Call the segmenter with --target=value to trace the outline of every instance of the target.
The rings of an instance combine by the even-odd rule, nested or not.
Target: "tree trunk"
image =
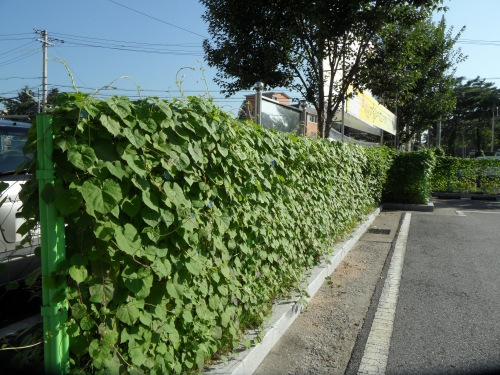
[[[481,133],[479,125],[476,128],[477,141],[476,148],[476,156],[480,153],[481,149]]]

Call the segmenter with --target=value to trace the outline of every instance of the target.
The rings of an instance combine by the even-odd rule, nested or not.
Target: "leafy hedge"
[[[438,156],[435,169],[430,182],[433,191],[442,192],[471,193],[500,193],[500,159],[467,159],[445,156]]]
[[[69,301],[70,318],[66,326],[70,337],[71,367],[75,373],[118,373],[124,371],[157,374],[188,372],[203,368],[205,361],[218,351],[224,352],[238,346],[245,329],[260,324],[270,311],[273,299],[282,297],[299,286],[305,270],[331,251],[331,245],[380,200],[383,183],[392,158],[386,148],[366,148],[334,142],[312,140],[265,130],[251,123],[234,120],[209,101],[193,97],[167,102],[151,97],[134,102],[124,97],[114,97],[101,101],[81,93],[59,94],[52,121],[55,137],[54,159],[57,177],[64,180],[62,187],[46,186],[41,195],[47,203],[54,202],[66,225],[67,261],[62,264],[58,273],[44,278],[44,285],[55,286],[61,278],[68,279],[68,288],[56,298]],[[25,184],[22,193],[24,217],[38,218],[37,184],[34,180]],[[32,153],[37,140],[33,132],[25,150]]]
[[[386,184],[384,185],[383,196],[383,202],[399,203],[420,204],[426,203],[431,194],[431,189],[429,182],[432,175],[435,163],[435,156],[433,150],[421,150],[413,152],[399,152],[395,153],[392,165],[389,170]]]

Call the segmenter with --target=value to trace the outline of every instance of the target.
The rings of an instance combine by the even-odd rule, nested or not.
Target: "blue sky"
[[[166,98],[180,95],[176,80],[185,75],[181,87],[186,95],[200,95],[208,91],[227,112],[237,109],[249,91],[239,93],[226,100],[212,79],[217,72],[203,63],[202,40],[208,36],[207,26],[201,18],[204,8],[197,0],[174,1],[170,0],[91,0],[79,1],[57,0],[0,0],[0,12],[2,19],[0,26],[0,97],[13,97],[20,88],[27,85],[36,92],[41,86],[42,64],[41,44],[33,29],[47,30],[55,45],[49,48],[48,79],[49,87],[57,87],[62,91],[71,90],[71,80],[64,65],[58,59],[65,60],[74,77],[77,87],[83,91],[90,91],[107,85],[122,76],[130,76],[140,87],[143,95],[155,95]],[[450,8],[446,15],[447,24],[454,27],[456,33],[464,24],[467,28],[462,37],[463,43],[457,44],[469,58],[459,66],[456,74],[470,78],[480,76],[499,83],[498,62],[500,58],[500,29],[497,25],[497,16],[500,12],[500,0],[445,0],[445,4]],[[117,89],[100,91],[102,95],[121,94],[130,96],[137,95],[136,84],[128,79],[120,79],[111,85]],[[497,41],[497,44],[483,45],[465,40]],[[147,50],[154,53],[137,52]],[[436,15],[437,21],[442,16]]]

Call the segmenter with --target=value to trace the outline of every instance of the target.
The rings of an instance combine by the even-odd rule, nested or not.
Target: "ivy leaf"
[[[115,113],[121,118],[123,119],[127,117],[127,116],[131,114],[131,105],[130,100],[126,97],[121,96],[119,97],[114,97],[106,98],[106,102],[113,111]]]
[[[145,204],[150,208],[155,211],[158,212],[159,208],[157,207],[159,206],[158,199],[156,195],[150,191],[143,191],[142,195],[142,199]]]
[[[112,375],[121,373],[120,368],[121,368],[121,364],[120,360],[117,356],[113,355],[111,358],[107,358],[103,360],[102,364],[103,368],[102,369],[99,373],[105,375]]]
[[[172,225],[175,220],[175,218],[174,214],[170,211],[162,209],[160,209],[160,214],[163,220],[163,221],[167,226],[167,228]]]
[[[184,321],[189,323],[193,322],[193,318],[191,313],[192,312],[188,310],[184,310],[182,314]]]
[[[176,166],[176,167],[179,171],[183,171],[184,170],[189,166],[190,162],[190,161],[189,157],[185,154],[181,152],[177,152],[173,150],[169,154],[171,162]]]
[[[118,308],[116,312],[116,316],[119,320],[128,325],[133,326],[139,317],[140,312],[138,308],[133,305],[133,303],[128,303],[130,304],[124,304],[118,307]]]
[[[67,151],[71,148],[77,145],[77,141],[75,137],[71,136],[61,137],[63,136],[55,138],[54,140],[54,144],[61,148],[62,152]]]
[[[134,255],[140,249],[141,245],[141,240],[136,228],[132,224],[126,223],[123,228],[123,229],[119,226],[115,228],[115,238],[117,243],[121,250],[125,252],[130,255]]]
[[[58,192],[55,198],[55,206],[63,216],[69,215],[79,210],[83,201],[81,194],[76,194],[71,190],[63,190]]]
[[[170,296],[176,299],[182,299],[184,292],[184,286],[178,283],[178,277],[176,274],[175,277],[167,282],[167,290]]]
[[[154,269],[156,273],[159,277],[159,279],[165,278],[169,276],[170,276],[171,270],[171,265],[168,259],[163,259],[158,257],[154,260],[153,265]]]
[[[165,193],[172,203],[177,207],[187,206],[187,205],[182,188],[176,183],[168,182],[167,180],[163,186]]]
[[[130,198],[128,197],[124,198],[121,204],[121,207],[124,212],[132,218],[136,216],[139,212],[141,208],[141,203],[142,203],[141,199],[139,195],[135,195],[134,197]]]
[[[107,222],[98,222],[94,227],[94,233],[96,237],[103,241],[108,242],[114,237],[116,225],[109,221],[105,221]]]
[[[191,156],[196,163],[200,165],[203,163],[203,153],[201,149],[197,143],[190,143],[188,147],[188,150]]]
[[[151,118],[147,118],[143,119],[139,119],[139,126],[146,131],[150,133],[155,133],[157,129],[157,125],[155,121]]]
[[[229,228],[231,220],[230,216],[225,212],[224,211],[220,217],[215,217],[215,220],[217,225],[219,229],[220,234],[221,234],[225,233],[228,228]]]
[[[167,117],[167,118],[171,118],[172,116],[172,111],[169,105],[165,102],[157,98],[150,98],[156,105]]]
[[[139,149],[140,148],[146,143],[146,139],[145,138],[138,129],[134,129],[133,131],[129,128],[124,128],[123,130],[123,134],[125,135],[132,145]]]
[[[126,287],[133,293],[135,294],[136,298],[141,299],[145,298],[149,295],[150,291],[153,281],[153,276],[149,268],[140,268],[137,272],[132,268],[127,266],[122,273],[122,278]]]
[[[111,179],[107,179],[101,185],[101,181],[95,178],[90,179],[85,181],[81,189],[81,193],[89,209],[105,214],[111,211],[122,199],[122,192],[119,184],[115,181]]]
[[[135,347],[137,348],[133,348],[129,353],[131,358],[132,363],[136,366],[141,367],[144,362],[146,358],[144,355],[143,350],[139,347]]]
[[[219,152],[223,157],[227,157],[228,153],[228,149],[225,148],[219,144],[217,144],[217,149]]]
[[[75,304],[71,306],[71,310],[72,314],[71,314],[74,319],[79,320],[86,316],[87,309],[86,305],[79,303],[75,303]]]
[[[161,220],[161,216],[158,212],[154,211],[148,207],[144,207],[141,211],[142,218],[145,223],[154,228],[155,227],[159,224]]]
[[[130,168],[141,177],[145,177],[147,173],[145,165],[143,159],[135,153],[135,154],[130,151],[131,150],[126,149],[122,155],[122,159],[125,160]]]
[[[115,286],[114,282],[110,279],[106,277],[104,278],[94,277],[89,283],[89,292],[91,296],[90,301],[92,302],[101,303],[102,305],[106,305],[113,299],[115,292]]]
[[[81,328],[85,331],[87,331],[93,328],[95,323],[94,322],[89,316],[86,316],[81,319],[80,324]]]
[[[222,337],[222,331],[221,327],[217,326],[213,326],[215,327],[211,327],[210,332],[213,338],[217,340],[220,340]]]
[[[201,349],[199,349],[196,354],[196,362],[199,370],[202,371],[204,367],[205,357],[205,352]]]
[[[121,180],[126,174],[122,167],[120,162],[116,161],[113,163],[109,161],[106,161],[105,164],[109,172],[116,177]]]
[[[75,280],[78,284],[82,282],[87,278],[88,274],[87,270],[85,266],[78,266],[72,265],[69,270],[69,274],[73,280]]]
[[[100,118],[99,119],[101,123],[112,135],[116,136],[120,134],[121,132],[121,126],[119,122],[115,120],[111,117],[106,115],[107,114],[101,114]]]
[[[68,160],[77,168],[81,170],[86,171],[94,165],[94,163],[97,159],[94,150],[90,147],[86,145],[78,145],[71,147],[68,151]]]
[[[185,263],[186,267],[190,273],[196,276],[198,276],[201,272],[201,268],[200,263],[192,259],[188,262]]]

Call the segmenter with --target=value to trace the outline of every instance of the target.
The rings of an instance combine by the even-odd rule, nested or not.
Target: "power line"
[[[0,35],[0,37],[9,36],[25,35],[30,35],[33,33],[20,33],[16,34],[4,34]]]
[[[84,41],[88,40],[95,41],[100,41],[120,43],[124,43],[142,45],[148,46],[179,47],[202,47],[202,44],[196,43],[171,44],[150,43],[144,42],[125,41],[121,40],[108,39],[102,38],[98,38],[83,36],[68,34],[61,33],[51,32],[51,35],[57,36],[66,40],[68,39],[77,39],[79,42],[81,38]]]
[[[2,53],[2,57],[6,57],[8,55],[12,52],[24,47],[33,43],[37,43],[34,41],[30,41],[32,42],[29,42],[13,49],[8,51],[4,53]]]
[[[4,80],[17,79],[21,79],[25,80],[24,79],[28,80],[35,79],[41,79],[41,77],[9,77],[5,78],[0,78],[0,80]]]
[[[25,56],[19,56],[10,60],[5,61],[0,63],[0,67],[1,67],[17,62],[25,59],[34,55],[38,53],[38,51],[35,51],[30,54]]]
[[[178,51],[174,50],[170,51],[169,50],[151,49],[135,49],[128,47],[111,46],[91,44],[80,43],[74,42],[69,43],[80,47],[88,47],[105,49],[118,50],[132,52],[150,53],[154,54],[173,55],[181,55],[194,56],[203,57],[203,52],[185,51]],[[62,47],[66,47],[66,45],[59,45]]]
[[[32,40],[32,38],[9,38],[3,39],[5,38],[0,38],[0,41],[5,41],[20,40]]]
[[[160,22],[179,29],[187,32],[201,37],[205,39],[207,38],[207,37],[192,31],[183,28],[172,24],[162,20],[146,14],[131,8],[119,3],[112,0],[107,0],[115,4],[142,15]]]

